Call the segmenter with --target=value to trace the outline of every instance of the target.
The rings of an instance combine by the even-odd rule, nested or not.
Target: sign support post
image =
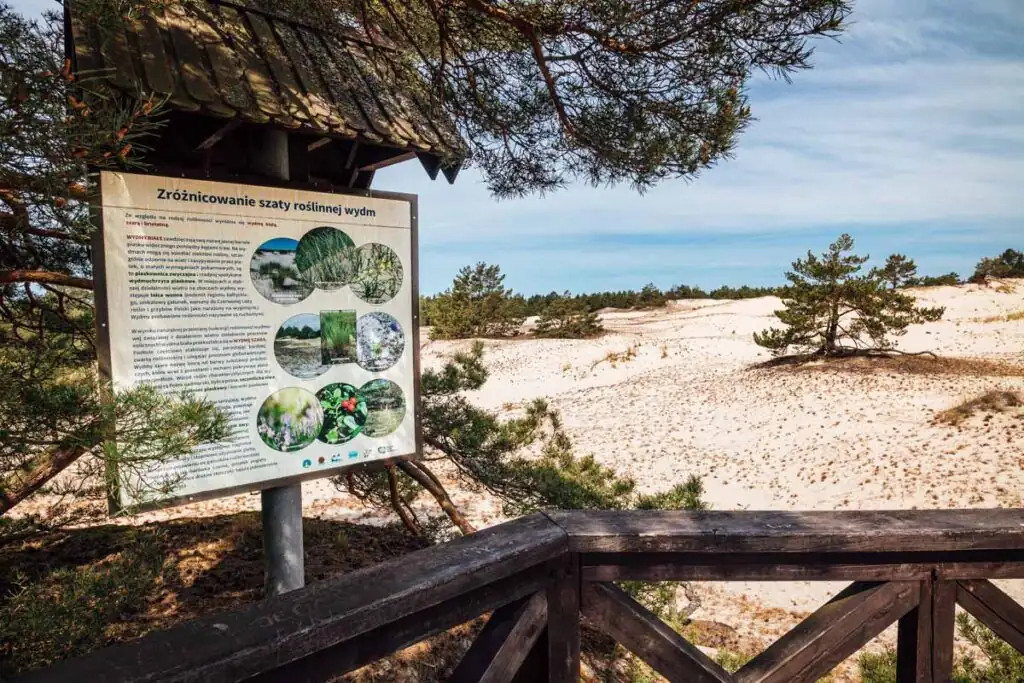
[[[261,515],[265,568],[265,597],[279,595],[305,586],[304,565],[304,549],[301,482],[288,485],[261,490]],[[285,181],[290,180],[288,140],[287,132],[267,127],[261,131],[259,143],[255,147],[253,162],[254,170],[266,176]]]

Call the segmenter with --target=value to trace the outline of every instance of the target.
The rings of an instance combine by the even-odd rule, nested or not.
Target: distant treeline
[[[733,300],[786,295],[788,287],[754,287],[746,285],[735,287],[724,285],[708,291],[698,286],[679,285],[663,291],[651,282],[638,290],[627,290],[572,294],[568,292],[554,292],[524,296],[498,284],[505,278],[495,266],[490,266],[494,271],[489,277],[498,279],[486,287],[488,306],[495,306],[500,300],[502,309],[512,321],[529,316],[541,316],[555,304],[564,309],[591,313],[608,308],[629,310],[659,308],[674,300],[699,299]],[[910,277],[903,286],[916,287],[943,286],[983,282],[991,278],[1005,278],[1024,277],[1024,252],[1008,249],[998,256],[981,258],[970,278],[964,280],[955,272],[934,276]],[[446,294],[420,297],[421,325],[433,325],[438,312],[451,310],[448,304],[452,291]],[[468,267],[460,273],[460,278],[469,278],[473,268]],[[468,295],[468,300],[476,300],[478,294]],[[475,279],[481,279],[480,270]],[[457,277],[455,284],[460,285]]]
[[[569,299],[583,310],[594,312],[607,308],[620,309],[648,309],[664,307],[669,301],[687,299],[744,299],[775,295],[781,295],[784,288],[743,286],[738,288],[722,286],[708,292],[696,286],[680,285],[664,291],[653,284],[648,284],[639,290],[625,290],[578,294],[553,291],[547,294],[536,294],[527,297],[517,293],[508,293],[507,298],[512,306],[523,316],[539,316],[553,303]],[[421,311],[428,312],[438,297],[432,296],[421,296]],[[430,325],[430,321],[425,319],[421,324]]]
[[[698,299],[733,300],[785,295],[787,287],[754,287],[746,285],[735,287],[724,285],[708,291],[698,286],[679,285],[663,291],[653,284],[648,284],[639,290],[625,290],[575,294],[553,291],[547,294],[537,294],[529,296],[513,293],[508,296],[518,311],[525,316],[538,316],[554,302],[568,298],[587,311],[594,312],[607,308],[629,310],[648,309],[664,307],[669,301]],[[962,280],[956,272],[938,276],[927,276],[914,279],[908,286],[936,286],[962,284]],[[437,296],[421,296],[421,312],[429,311],[432,302],[436,301]],[[428,325],[432,324],[424,313],[422,324]]]
[[[738,288],[722,286],[708,292],[696,286],[680,285],[664,291],[651,283],[646,285],[638,291],[630,290],[577,294],[570,297],[590,311],[598,311],[605,308],[626,309],[641,309],[662,307],[672,300],[693,299],[742,299],[776,295],[780,293],[780,289],[773,287],[752,287],[744,285]],[[525,308],[527,316],[540,315],[552,302],[566,297],[564,293],[552,292],[544,295],[533,295],[525,298]]]

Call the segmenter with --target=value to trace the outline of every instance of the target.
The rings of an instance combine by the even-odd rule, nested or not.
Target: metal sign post
[[[265,596],[279,595],[303,587],[305,583],[304,568],[304,549],[301,482],[261,490],[261,516],[265,562]],[[256,153],[253,159],[253,170],[263,175],[285,181],[290,180],[289,165],[288,138],[286,132],[269,128],[262,129],[260,144],[255,146]]]

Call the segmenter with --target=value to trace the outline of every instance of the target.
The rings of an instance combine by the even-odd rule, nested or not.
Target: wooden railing
[[[944,510],[883,512],[560,512],[526,517],[226,614],[202,619],[30,674],[25,681],[102,683],[328,681],[425,638],[489,612],[494,612],[448,681],[579,682],[581,620],[611,636],[669,680],[693,683],[761,683],[815,681],[896,621],[899,683],[949,682],[953,663],[954,609],[957,603],[1017,649],[1024,650],[1024,610],[989,580],[1024,577],[1024,510]],[[614,584],[619,580],[845,580],[853,583],[738,671],[730,674]]]

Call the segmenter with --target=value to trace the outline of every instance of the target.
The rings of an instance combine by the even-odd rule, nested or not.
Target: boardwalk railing
[[[285,683],[326,681],[490,611],[492,615],[448,681],[578,683],[581,620],[609,635],[671,681],[694,683],[771,683],[814,681],[897,621],[899,683],[949,682],[953,663],[954,609],[957,603],[1018,650],[1024,650],[1024,610],[989,580],[1024,577],[1024,510],[945,510],[882,512],[561,512],[529,516],[226,614],[203,619],[39,671],[23,680],[100,683],[280,681]],[[623,580],[845,580],[853,583],[734,674],[729,673],[625,593],[614,583]]]

